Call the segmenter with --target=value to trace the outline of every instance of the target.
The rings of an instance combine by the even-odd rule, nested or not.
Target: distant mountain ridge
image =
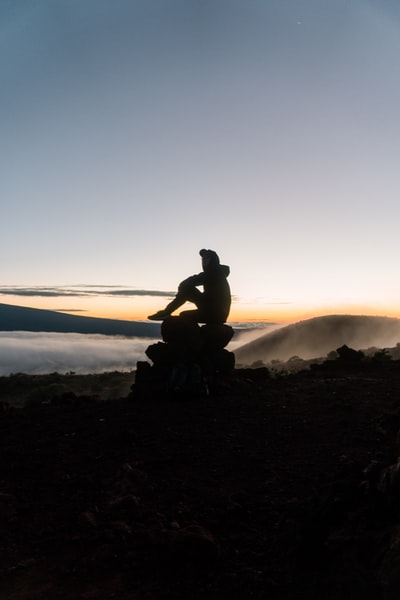
[[[66,314],[54,311],[4,304],[0,303],[0,331],[19,331],[42,332],[118,335],[130,337],[140,337],[157,338],[160,334],[160,325],[156,323],[80,316]]]
[[[267,363],[275,359],[285,361],[294,356],[298,356],[304,359],[323,357],[328,353],[345,344],[355,349],[367,349],[374,346],[381,348],[396,346],[400,339],[400,319],[380,316],[344,315],[326,315],[328,316],[317,317],[286,326],[263,335],[255,340],[244,345],[235,350],[235,357],[238,364],[249,365],[256,361]]]

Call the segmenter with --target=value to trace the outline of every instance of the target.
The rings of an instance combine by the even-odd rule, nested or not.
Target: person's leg
[[[195,286],[190,289],[186,290],[186,300],[196,305],[197,309],[195,310],[186,310],[179,313],[179,316],[190,320],[196,323],[201,323],[206,321],[204,307],[204,294],[197,289]]]
[[[202,308],[202,304],[203,294],[194,286],[188,285],[186,286],[181,286],[178,291],[174,299],[163,309],[152,315],[148,317],[151,320],[163,320],[172,314],[176,310],[182,306],[186,301],[192,302],[200,309]]]

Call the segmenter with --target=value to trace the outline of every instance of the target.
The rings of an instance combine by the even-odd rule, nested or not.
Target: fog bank
[[[109,371],[129,371],[135,369],[137,360],[146,360],[145,351],[149,344],[154,343],[154,339],[144,338],[128,338],[95,334],[16,332],[0,332],[0,376],[9,375],[13,373],[43,374],[54,372],[65,373],[73,371],[79,374],[94,373]]]

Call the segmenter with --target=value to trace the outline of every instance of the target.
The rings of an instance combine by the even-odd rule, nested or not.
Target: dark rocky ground
[[[52,397],[36,394],[24,409],[3,404],[0,416],[0,597],[5,600],[68,599],[160,600],[165,599],[345,599],[392,600],[400,595],[400,489],[397,466],[397,433],[400,427],[400,362],[387,360],[380,363],[332,364],[292,375],[270,378],[266,369],[239,370],[209,382],[210,396],[168,398],[160,387],[150,385],[132,395],[99,402],[98,397],[65,391]],[[0,389],[3,398],[10,399],[10,378],[2,378]],[[60,380],[68,385],[68,375]]]

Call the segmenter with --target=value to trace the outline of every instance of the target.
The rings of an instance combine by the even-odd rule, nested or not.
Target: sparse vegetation
[[[374,347],[362,350],[357,350],[346,345],[340,347],[327,353],[326,357],[317,357],[310,359],[304,359],[297,355],[294,355],[286,361],[275,359],[265,362],[261,360],[256,360],[251,363],[250,368],[255,369],[262,366],[267,368],[271,371],[271,375],[282,375],[296,373],[303,370],[307,370],[314,367],[328,362],[342,364],[348,363],[357,364],[364,366],[372,365],[378,363],[386,363],[396,360],[400,360],[400,343],[394,347],[381,349]],[[244,364],[239,364],[238,367],[244,367]]]
[[[45,375],[29,375],[21,373],[0,377],[0,401],[16,407],[49,403],[69,393],[78,396],[86,396],[95,397],[100,401],[127,396],[134,379],[133,373],[110,372],[101,374],[83,375],[77,375],[73,373],[62,375],[58,373],[53,373]]]

